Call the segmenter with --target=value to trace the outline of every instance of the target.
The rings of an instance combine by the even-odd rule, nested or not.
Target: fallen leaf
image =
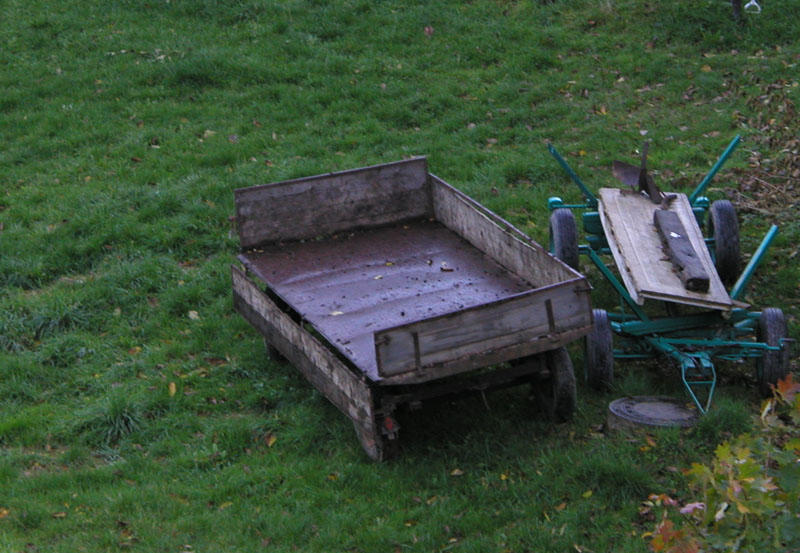
[[[461,470],[462,469],[456,468],[452,470],[450,474],[452,476],[461,476],[465,473]]]
[[[711,66],[706,64],[701,67],[701,71],[704,72],[711,72],[712,70]]]
[[[591,490],[592,489],[588,490],[582,494],[582,497],[587,499],[591,497],[593,495],[593,491]]]
[[[66,518],[67,514],[68,513],[61,511],[63,512],[58,512],[54,513],[51,515],[53,518],[60,519]]]
[[[7,508],[0,508],[0,519],[5,518],[10,514],[10,510]]]
[[[693,502],[686,504],[683,508],[679,509],[681,514],[690,514],[697,510],[705,510],[705,503],[699,502]]]
[[[557,511],[562,511],[566,508],[567,504],[566,502],[562,502],[554,508]]]
[[[273,434],[272,433],[268,433],[265,437],[265,442],[268,447],[272,447],[276,442],[277,441],[277,437]]]
[[[134,346],[128,350],[128,353],[131,355],[135,355],[139,354],[142,350],[143,349],[139,346]]]
[[[220,511],[226,509],[234,504],[230,501],[225,501],[227,502],[223,502],[219,507],[219,509]]]
[[[168,385],[168,393],[170,397],[173,397],[176,393],[176,383],[172,380]]]
[[[191,310],[188,313],[188,317],[192,320],[198,320],[201,318],[200,317],[197,311]]]

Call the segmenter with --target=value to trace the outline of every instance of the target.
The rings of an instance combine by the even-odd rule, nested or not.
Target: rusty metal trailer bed
[[[573,369],[564,345],[587,334],[592,324],[588,284],[583,277],[505,221],[428,172],[425,157],[410,160],[236,190],[235,195],[237,224],[242,252],[232,270],[234,306],[263,336],[270,352],[296,366],[314,386],[352,420],[366,453],[378,461],[395,452],[399,427],[393,415],[398,407],[461,391],[532,382],[547,412],[567,419],[576,405]]]

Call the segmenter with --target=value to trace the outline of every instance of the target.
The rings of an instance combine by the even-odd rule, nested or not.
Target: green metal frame
[[[585,203],[565,204],[560,197],[548,198],[548,210],[563,208],[583,210],[582,223],[588,244],[579,244],[579,253],[586,254],[620,297],[620,311],[608,313],[611,327],[628,347],[614,350],[614,358],[649,358],[664,355],[675,360],[679,365],[683,385],[700,412],[705,413],[710,407],[716,387],[717,377],[713,359],[737,360],[761,357],[768,351],[780,351],[786,345],[772,346],[765,343],[741,339],[755,332],[761,313],[737,308],[728,313],[711,311],[679,316],[651,318],[632,297],[601,256],[610,252],[598,214],[598,200],[551,144],[548,144],[548,150],[582,192]],[[736,135],[711,169],[688,198],[698,223],[703,228],[710,201],[703,194],[713,178],[738,145],[740,137]],[[730,297],[735,300],[741,297],[754,272],[764,257],[779,229],[773,224],[738,280],[731,289]],[[713,237],[705,240],[713,256]]]

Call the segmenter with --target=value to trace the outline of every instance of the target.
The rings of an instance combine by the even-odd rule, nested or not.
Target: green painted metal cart
[[[711,284],[707,292],[686,291],[664,253],[653,225],[652,210],[657,209],[644,194],[604,188],[594,195],[551,144],[550,152],[582,192],[584,202],[570,205],[557,197],[550,197],[550,252],[577,270],[580,255],[587,256],[609,283],[619,297],[619,308],[610,312],[594,308],[594,327],[585,340],[585,373],[588,384],[598,390],[612,385],[615,359],[638,359],[665,356],[677,362],[683,385],[700,412],[705,413],[710,407],[717,382],[714,360],[755,360],[755,375],[761,395],[769,395],[774,384],[788,372],[790,344],[783,312],[777,307],[752,312],[740,299],[755,270],[764,257],[779,228],[773,225],[744,269],[740,273],[739,230],[734,208],[728,200],[710,201],[704,194],[710,181],[738,145],[738,135],[728,146],[707,175],[690,195],[670,194],[670,208],[680,218],[697,252],[710,272]],[[579,244],[575,212],[579,211],[585,243]],[[655,300],[662,308],[645,310],[645,299]],[[606,262],[609,254],[613,256],[618,271],[613,271]],[[705,226],[708,236],[702,237]]]

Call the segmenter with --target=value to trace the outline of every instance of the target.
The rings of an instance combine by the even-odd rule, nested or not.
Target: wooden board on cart
[[[742,304],[731,299],[717,273],[686,194],[676,194],[668,208],[677,214],[688,234],[689,239],[710,280],[708,292],[694,292],[686,289],[663,248],[662,242],[653,222],[653,212],[661,207],[640,194],[617,188],[601,188],[599,192],[599,213],[609,246],[624,283],[631,297],[641,306],[647,298],[727,311]]]

